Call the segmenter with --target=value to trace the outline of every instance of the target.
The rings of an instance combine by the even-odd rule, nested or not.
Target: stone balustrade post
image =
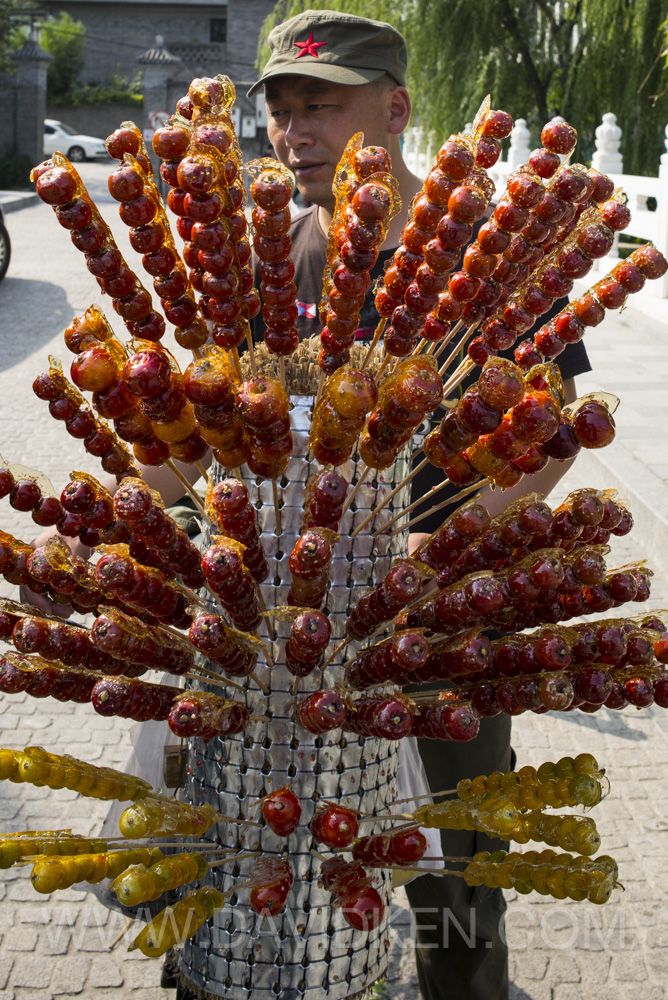
[[[15,112],[15,153],[19,156],[27,156],[33,166],[44,160],[43,148],[44,142],[44,121],[46,114],[47,68],[53,58],[40,47],[34,29],[30,37],[13,57],[16,67]],[[26,176],[26,188],[30,181]]]
[[[623,174],[623,161],[620,149],[622,130],[617,124],[616,114],[609,112],[603,115],[602,123],[595,130],[595,151],[592,158],[592,167],[606,174]]]
[[[520,118],[515,121],[514,126],[510,134],[510,144],[507,159],[509,172],[515,170],[527,161],[530,153],[530,133],[525,119]]]

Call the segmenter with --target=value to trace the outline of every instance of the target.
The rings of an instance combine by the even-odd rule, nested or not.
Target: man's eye
[[[286,115],[288,111],[282,110],[269,110],[269,114],[272,119],[276,119]]]

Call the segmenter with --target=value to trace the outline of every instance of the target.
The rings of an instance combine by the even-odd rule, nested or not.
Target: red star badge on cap
[[[299,42],[292,43],[302,50],[294,57],[297,59],[306,55],[310,55],[318,59],[318,53],[317,49],[327,44],[326,42],[322,43],[315,42],[313,36],[313,32],[311,32],[306,42],[303,43]]]

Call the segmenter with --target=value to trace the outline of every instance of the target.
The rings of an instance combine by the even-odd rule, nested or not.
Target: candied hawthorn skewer
[[[397,213],[401,204],[397,186],[391,174],[376,172],[354,190],[347,209],[332,236],[341,256],[333,262],[331,287],[327,289],[328,305],[325,327],[321,335],[322,350],[319,361],[320,367],[326,374],[330,374],[350,359],[350,349],[354,341],[366,292],[370,281],[369,272],[387,235],[391,218]],[[364,156],[364,150],[358,150],[359,155]]]
[[[356,930],[369,931],[378,926],[383,916],[384,904],[377,890],[373,888],[370,878],[361,863],[356,861],[346,862],[341,855],[323,860],[320,871],[320,878],[325,888],[332,893],[332,906],[340,908],[345,921]]]
[[[90,638],[96,649],[122,664],[141,665],[146,669],[159,670],[175,675],[183,675],[194,668],[194,655],[187,642],[173,633],[167,633],[154,626],[146,624],[138,618],[127,615],[115,608],[105,607],[91,625]],[[106,669],[106,673],[125,672]]]
[[[101,289],[112,297],[114,310],[121,316],[132,336],[142,336],[142,324],[148,320],[150,332],[157,333],[151,296],[125,262],[108,227],[90,198],[76,170],[62,154],[54,153],[52,159],[33,169],[30,179],[35,183],[38,196],[53,207],[61,226],[69,230],[75,247],[84,253],[88,269],[98,281]],[[130,224],[150,221],[156,211],[156,203],[146,197],[141,210]]]
[[[287,599],[288,603],[299,607],[320,608],[325,598],[329,577],[329,569],[333,555],[333,544],[339,538],[335,533],[323,528],[305,529],[296,541],[287,563],[291,574],[291,585]]]
[[[200,691],[195,691],[178,695],[175,699],[167,720],[170,728],[175,734],[183,738],[197,736],[206,742],[217,736],[235,735],[243,731],[250,721],[250,714],[244,705],[226,700],[216,695]]]
[[[205,358],[194,361],[183,374],[183,387],[186,398],[192,403],[200,434],[204,440],[213,450],[215,459],[227,470],[236,469],[246,461],[247,453],[246,431],[241,420],[236,401],[239,383],[225,354],[216,348],[207,351]]]
[[[167,891],[203,878],[209,868],[209,863],[202,853],[190,851],[163,858],[159,858],[150,864],[140,863],[129,867],[109,885],[110,890],[115,892],[120,902],[126,906],[138,905],[143,902],[156,900]]]
[[[252,575],[243,562],[243,546],[233,539],[222,536],[214,536],[212,543],[202,556],[202,569],[209,585],[229,615],[235,627],[243,631],[254,632],[260,624],[260,606],[257,587]]]
[[[244,483],[237,479],[230,478],[211,485],[207,491],[206,508],[213,522],[219,531],[244,545],[243,560],[256,582],[260,583],[266,579],[269,570],[262,545],[255,513],[250,503],[248,491]]]
[[[418,597],[422,588],[423,568],[416,561],[407,558],[397,562],[380,582],[360,597],[346,623],[346,631],[349,639],[360,639],[368,637],[383,625],[391,620],[407,605]]]
[[[348,484],[344,477],[334,469],[327,469],[313,475],[307,482],[304,491],[304,528],[323,527],[338,532],[345,505]]]
[[[516,362],[523,366],[538,357],[542,359],[557,357],[564,349],[566,345],[582,338],[588,327],[597,325],[603,320],[605,311],[623,306],[628,294],[638,291],[643,287],[645,280],[663,277],[668,269],[668,262],[651,243],[634,251],[626,260],[619,263],[587,292],[576,299],[556,317],[540,329],[533,339],[521,345],[516,350]]]
[[[247,449],[246,463],[251,471],[257,476],[275,481],[284,473],[291,455],[293,446],[289,417],[289,397],[279,382],[267,376],[255,376],[241,385],[236,398],[237,409],[246,433]],[[276,491],[274,491],[276,511],[276,532],[281,534]]]
[[[360,433],[364,426],[367,415],[376,405],[378,398],[378,389],[371,375],[359,369],[353,369],[345,365],[338,369],[325,383],[322,395],[315,406],[311,425],[310,442],[315,459],[322,465],[340,466],[350,459]]]
[[[346,679],[351,686],[358,689],[377,684],[384,684],[390,682],[399,683],[401,678],[408,678],[427,663],[430,653],[430,644],[421,630],[407,630],[395,633],[392,637],[358,653],[354,660],[347,667]],[[406,679],[401,683],[409,683]]]
[[[246,165],[246,169],[259,170],[251,185],[251,195],[255,203],[252,213],[254,231],[253,246],[259,259],[260,291],[263,303],[262,316],[265,326],[265,342],[270,353],[284,359],[296,349],[299,339],[295,324],[298,312],[296,303],[297,289],[293,280],[295,271],[290,255],[292,242],[289,232],[291,218],[289,204],[294,188],[294,175],[276,161],[263,159]],[[281,384],[285,389],[284,360],[281,364]]]
[[[328,618],[316,609],[302,612],[296,616],[292,624],[290,635],[285,645],[285,657],[287,669],[297,678],[310,674],[317,666],[329,643],[331,635],[331,626]]]
[[[84,704],[90,701],[93,688],[99,680],[99,674],[86,669],[60,666],[36,656],[28,657],[8,650],[0,660],[0,690],[9,694],[25,691],[32,697],[53,697],[62,702],[71,701]]]
[[[586,899],[593,903],[600,904],[607,902],[618,883],[618,871],[616,863],[608,856],[591,858],[569,854],[560,855],[549,849],[542,852],[507,853],[503,850],[492,853],[478,852],[463,872],[448,872],[462,876],[470,886],[483,885],[516,889],[519,893],[526,894],[534,890],[544,895],[551,895],[558,899],[568,898],[578,901]]]
[[[249,645],[248,636],[237,633],[226,624],[220,616],[207,612],[196,614],[189,629],[189,639],[192,645],[201,652],[213,663],[221,668],[225,673],[234,677],[243,677],[251,675],[255,667],[257,654]]]
[[[113,594],[132,607],[138,609],[138,613],[149,612],[163,624],[169,624],[179,628],[188,628],[192,622],[186,612],[189,601],[178,585],[169,581],[159,569],[141,564],[130,555],[128,547],[123,544],[108,547],[94,568],[95,580],[108,594]]]
[[[313,693],[301,700],[297,705],[295,715],[298,722],[308,731],[317,735],[340,728],[345,721],[348,711],[346,701],[338,692],[324,689]]]
[[[64,421],[66,429],[71,436],[83,440],[84,446],[88,453],[101,459],[102,466],[105,471],[118,477],[136,473],[130,452],[123,446],[118,436],[110,430],[106,422],[96,418],[83,396],[65,377],[62,372],[62,367],[57,359],[50,357],[50,366],[48,371],[37,376],[33,383],[33,391],[37,397],[49,403],[49,412],[54,419]]]
[[[427,839],[417,827],[393,832],[362,837],[355,841],[352,848],[352,858],[368,867],[381,868],[394,866],[407,867],[414,864],[424,856],[427,846]]]
[[[126,152],[121,163],[109,176],[108,183],[110,194],[121,203],[121,218],[131,227],[129,237],[134,250],[143,254],[142,262],[145,269],[153,278],[154,290],[159,297],[166,316],[176,326],[175,339],[180,346],[193,350],[200,348],[208,338],[208,330],[195,302],[194,292],[183,263],[176,249],[168,220],[151,171],[147,172],[132,154]],[[156,334],[165,323],[155,314]],[[143,336],[148,340],[159,340],[158,336]],[[148,204],[153,210],[149,217]],[[143,331],[134,335],[142,338]],[[145,332],[149,329],[145,321]]]

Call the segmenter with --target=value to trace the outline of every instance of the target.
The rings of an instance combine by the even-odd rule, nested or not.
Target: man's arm
[[[530,493],[537,492],[547,497],[568,470],[575,459],[563,461],[550,459],[544,469],[533,475],[523,477],[515,487],[503,490],[487,485],[480,490],[474,499],[486,508],[491,516],[495,516],[503,511],[509,504]],[[575,386],[575,381],[572,377],[564,382],[565,404],[573,402],[577,397]],[[423,532],[414,532],[409,535],[409,554],[430,536]],[[445,516],[453,512],[446,509]]]
[[[184,486],[167,466],[138,466],[144,481],[149,487],[159,493],[166,507],[175,503],[184,496]],[[21,600],[52,614],[72,614],[70,606],[54,604],[43,595],[35,593],[26,586],[21,586],[20,591]],[[88,560],[92,551],[77,538],[61,536],[75,556]],[[200,478],[200,474],[194,465],[175,461],[175,465],[187,481],[192,485]],[[57,527],[47,527],[31,541],[31,545],[36,548],[42,545],[51,537],[57,534]],[[107,474],[98,479],[102,486],[114,496],[120,485],[115,476]],[[201,462],[207,469],[212,461],[212,453],[211,449]]]

